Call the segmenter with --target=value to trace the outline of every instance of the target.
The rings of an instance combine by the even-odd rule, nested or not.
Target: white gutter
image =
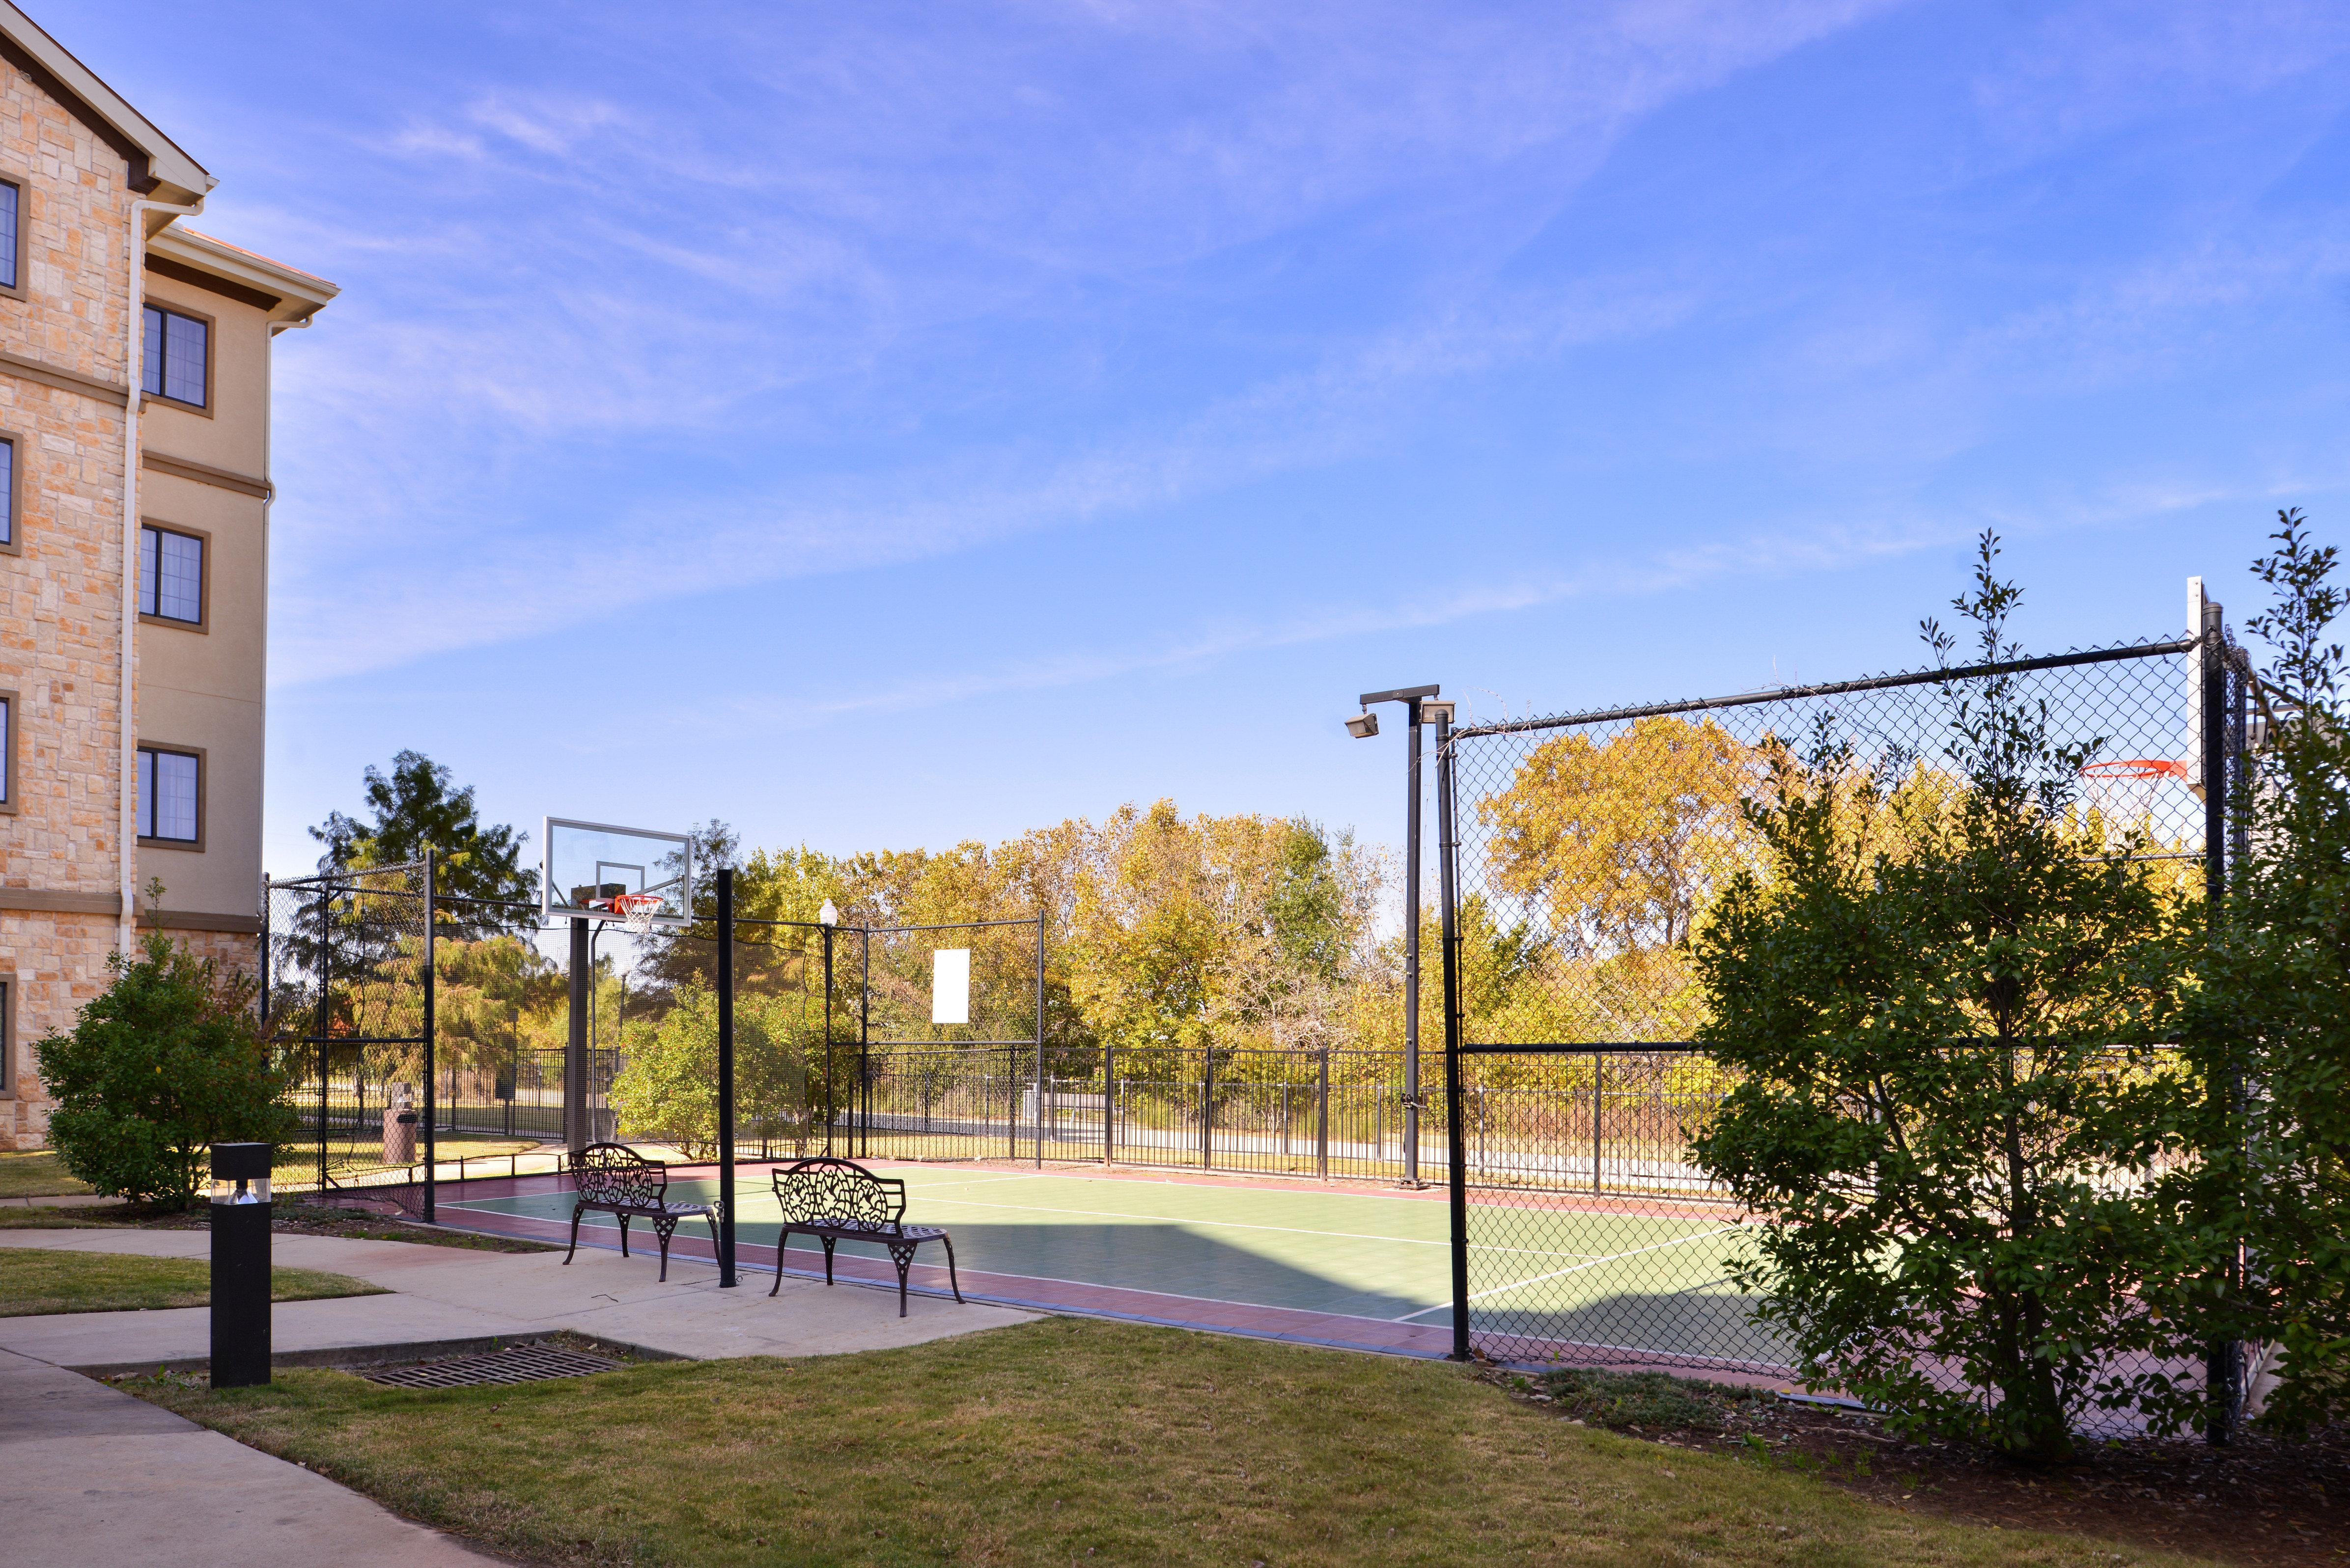
[[[117,947],[127,957],[134,949],[138,890],[136,876],[137,746],[135,674],[140,516],[137,499],[140,456],[140,424],[142,399],[143,280],[146,243],[142,214],[150,210],[179,216],[199,213],[201,206],[134,199],[130,204],[129,305],[126,331],[125,470],[123,483],[123,562],[120,619],[119,848],[120,915]]]

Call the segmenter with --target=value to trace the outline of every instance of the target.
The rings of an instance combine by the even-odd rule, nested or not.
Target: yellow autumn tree
[[[1742,807],[1757,773],[1755,754],[1714,721],[1648,718],[1603,741],[1577,731],[1548,741],[1527,753],[1506,787],[1479,804],[1478,815],[1492,832],[1486,870],[1490,891],[1523,912],[1523,928],[1510,938],[1522,953],[1515,983],[1493,1002],[1495,1025],[1509,1018],[1517,1034],[1536,1019],[1575,1033],[1544,1038],[1689,1039],[1700,1012],[1685,961],[1686,947],[1714,892],[1751,861],[1753,845]]]

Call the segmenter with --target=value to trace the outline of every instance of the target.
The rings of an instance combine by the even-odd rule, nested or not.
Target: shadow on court
[[[1293,1242],[1284,1257],[1202,1233],[1180,1223],[1118,1221],[1028,1224],[957,1220],[950,1226],[958,1265],[967,1277],[974,1272],[1145,1292],[1219,1302],[1395,1321],[1444,1300],[1447,1265],[1442,1249],[1359,1248],[1335,1247],[1330,1272],[1299,1264]],[[773,1247],[779,1227],[745,1217],[737,1229],[740,1242]],[[821,1253],[813,1239],[795,1237],[790,1256],[791,1267],[820,1266]],[[878,1245],[844,1241],[840,1254],[887,1259]],[[923,1261],[943,1261],[933,1250]]]

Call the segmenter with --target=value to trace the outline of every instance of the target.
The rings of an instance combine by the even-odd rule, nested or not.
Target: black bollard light
[[[264,1142],[212,1145],[210,1326],[212,1386],[215,1388],[267,1385],[271,1380],[271,1174],[274,1147]]]

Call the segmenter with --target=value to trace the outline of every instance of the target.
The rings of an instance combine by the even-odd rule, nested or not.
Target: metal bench
[[[900,1317],[907,1316],[908,1273],[918,1246],[933,1240],[944,1244],[954,1299],[962,1303],[951,1238],[945,1229],[903,1225],[905,1186],[901,1180],[876,1176],[854,1162],[827,1156],[804,1159],[772,1174],[771,1182],[782,1216],[782,1230],[776,1240],[776,1280],[770,1297],[780,1290],[785,1250],[794,1231],[816,1236],[824,1248],[827,1285],[833,1284],[835,1247],[842,1240],[877,1242],[884,1246],[898,1270]]]
[[[622,1256],[628,1256],[629,1221],[633,1217],[650,1218],[659,1240],[660,1257],[660,1281],[665,1282],[671,1239],[681,1219],[700,1214],[711,1229],[714,1251],[717,1243],[717,1210],[714,1204],[671,1203],[666,1198],[668,1178],[666,1163],[648,1160],[625,1145],[598,1143],[587,1146],[568,1162],[577,1193],[571,1226],[570,1247],[563,1262],[567,1266],[575,1253],[582,1216],[590,1210],[612,1213],[619,1219]]]

